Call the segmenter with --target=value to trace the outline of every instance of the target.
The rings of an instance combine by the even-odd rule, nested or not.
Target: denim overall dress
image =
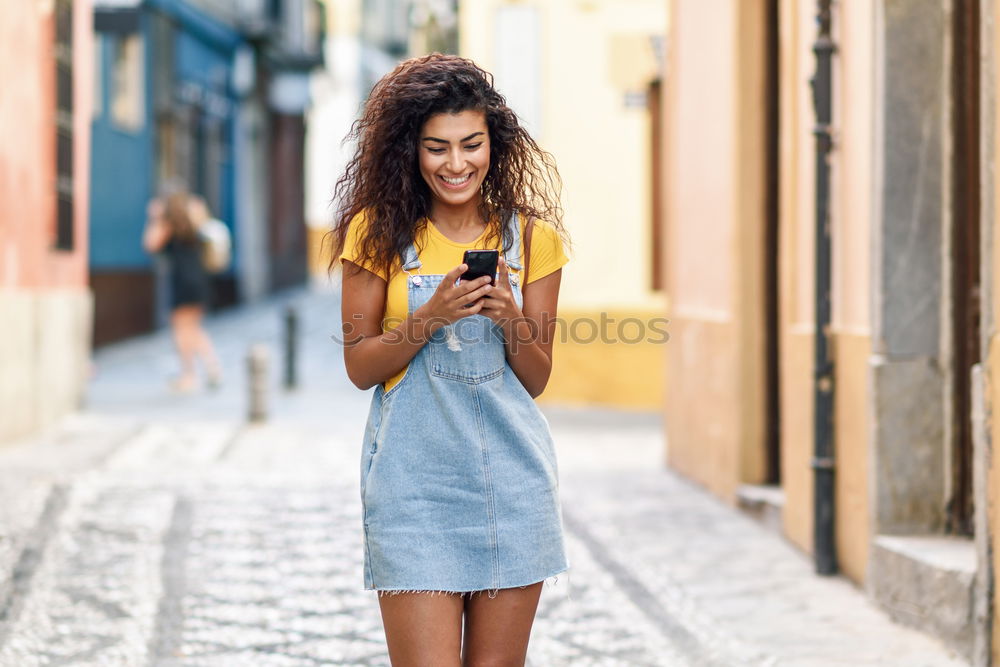
[[[568,569],[563,541],[555,454],[548,423],[507,362],[501,330],[487,318],[476,313],[438,330],[412,360],[403,378],[386,393],[381,385],[375,390],[366,427],[361,460],[361,494],[363,507],[365,588],[383,591],[434,591],[467,592],[526,586]],[[412,244],[402,258],[408,285],[408,309],[411,314],[432,296],[444,276],[420,274],[421,261]],[[520,228],[514,215],[505,233],[514,241],[506,256],[515,300],[520,306]]]

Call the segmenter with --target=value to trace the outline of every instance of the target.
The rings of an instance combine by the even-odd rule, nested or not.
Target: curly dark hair
[[[356,141],[356,151],[334,189],[337,212],[332,234],[333,254],[329,269],[335,268],[345,243],[350,222],[358,214],[364,212],[368,230],[359,241],[359,261],[390,277],[394,264],[427,222],[432,202],[431,191],[420,173],[418,148],[420,131],[429,117],[438,113],[484,112],[490,139],[490,166],[481,187],[480,217],[489,226],[488,238],[508,250],[513,240],[504,236],[505,223],[515,210],[528,219],[541,219],[553,225],[562,237],[566,238],[559,198],[561,181],[553,158],[530,137],[493,83],[493,77],[469,59],[436,53],[404,61],[374,85],[361,117],[353,125],[347,139]]]

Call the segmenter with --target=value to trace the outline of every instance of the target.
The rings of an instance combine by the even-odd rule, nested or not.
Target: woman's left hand
[[[479,313],[489,318],[495,323],[506,328],[523,317],[522,311],[515,301],[508,270],[504,259],[501,255],[498,265],[498,279],[496,283],[482,300],[482,307]]]

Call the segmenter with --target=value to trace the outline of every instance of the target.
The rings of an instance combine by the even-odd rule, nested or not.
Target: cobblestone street
[[[336,295],[302,291],[258,306],[222,314],[209,322],[227,372],[221,391],[184,396],[169,394],[166,383],[176,364],[165,332],[103,349],[97,354],[87,409],[35,438],[0,449],[0,666],[131,665],[240,667],[246,665],[388,665],[375,595],[362,589],[358,448],[369,396],[351,387],[344,374],[340,350],[328,336],[339,328]],[[531,666],[676,665],[963,665],[936,642],[895,624],[845,579],[815,577],[810,560],[769,531],[663,468],[660,416],[547,408],[560,456],[561,488],[571,571],[546,583],[529,653]],[[271,351],[272,417],[262,425],[246,424],[244,357],[251,342],[267,343]],[[280,389],[281,315],[290,302],[301,314],[300,388],[290,393]]]

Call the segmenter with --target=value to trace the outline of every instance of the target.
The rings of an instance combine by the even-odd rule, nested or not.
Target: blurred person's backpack
[[[199,225],[198,232],[201,243],[201,258],[204,268],[210,273],[220,273],[226,271],[230,266],[232,259],[232,248],[231,235],[227,226],[220,220],[213,218],[208,218]]]

